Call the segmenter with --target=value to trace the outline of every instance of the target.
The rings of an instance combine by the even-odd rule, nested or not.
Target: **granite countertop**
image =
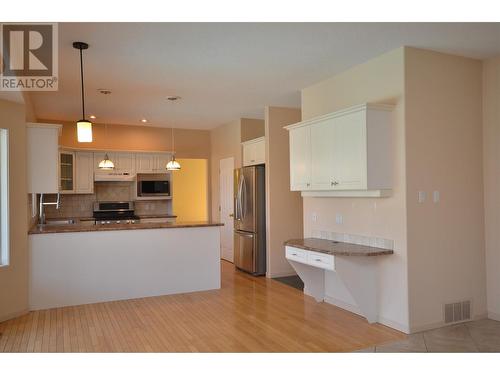
[[[155,214],[150,214],[152,215],[138,215],[140,219],[158,218],[177,218],[177,215],[159,214],[153,215]]]
[[[35,225],[29,230],[28,234],[38,234],[61,233],[84,232],[109,231],[120,230],[160,229],[186,228],[209,227],[222,226],[225,224],[209,221],[204,222],[188,222],[166,223],[148,223],[126,224],[95,225],[81,224],[78,223],[65,225]]]
[[[334,241],[330,240],[314,238],[304,238],[302,239],[293,239],[285,241],[284,245],[317,252],[341,256],[370,256],[389,255],[395,252],[392,250],[367,246]]]

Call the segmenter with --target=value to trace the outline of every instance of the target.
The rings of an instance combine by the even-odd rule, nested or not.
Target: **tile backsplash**
[[[128,182],[100,182],[95,184],[94,194],[65,194],[61,195],[61,206],[59,210],[56,210],[55,206],[45,206],[46,218],[85,218],[93,216],[93,206],[95,201],[130,201],[134,200],[134,195],[133,184]],[[135,201],[135,213],[140,216],[143,215],[151,215],[172,214],[171,201],[161,200],[156,201]],[[56,194],[49,194],[44,197],[46,202],[56,201]]]
[[[312,229],[312,237],[316,238],[327,239],[335,241],[348,243],[368,246],[386,249],[394,250],[394,242],[393,240],[376,237],[372,237],[360,235],[353,234],[332,232],[320,230]]]

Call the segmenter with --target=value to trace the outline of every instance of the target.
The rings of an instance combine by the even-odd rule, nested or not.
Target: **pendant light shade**
[[[82,143],[83,142],[91,142],[93,141],[92,132],[92,124],[90,121],[82,119],[77,122],[77,136],[78,142]]]
[[[178,161],[177,162],[175,158],[174,143],[174,131],[173,127],[171,128],[172,132],[172,156],[171,160],[167,163],[166,168],[167,170],[172,171],[176,171],[181,169],[181,167]]]
[[[167,163],[166,169],[170,171],[176,171],[181,169],[180,163],[175,160],[175,155],[173,155],[171,160]]]
[[[93,141],[92,132],[92,123],[85,118],[85,97],[84,86],[83,63],[83,50],[89,47],[87,43],[81,42],[74,42],[72,46],[80,51],[80,65],[81,87],[82,111],[82,119],[77,122],[77,138],[78,142],[83,143],[89,143]]]
[[[113,162],[109,159],[108,154],[105,154],[105,156],[103,160],[99,163],[99,169],[104,170],[113,170],[114,168],[115,167]]]
[[[115,167],[114,164],[109,158],[108,154],[106,153],[103,160],[101,160],[98,166],[100,170],[114,170]],[[101,89],[99,92],[107,97],[110,93],[111,95],[111,91],[106,89]],[[105,137],[106,141],[108,139],[107,124],[106,122],[105,124]]]

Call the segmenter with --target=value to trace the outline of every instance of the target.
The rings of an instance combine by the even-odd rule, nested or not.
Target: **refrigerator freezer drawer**
[[[256,272],[255,262],[256,248],[256,235],[252,233],[234,231],[234,259],[236,267],[248,272],[252,273]]]

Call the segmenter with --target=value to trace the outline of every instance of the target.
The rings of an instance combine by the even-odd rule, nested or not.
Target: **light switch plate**
[[[418,194],[418,203],[424,203],[426,199],[426,192],[424,191],[419,191]]]

